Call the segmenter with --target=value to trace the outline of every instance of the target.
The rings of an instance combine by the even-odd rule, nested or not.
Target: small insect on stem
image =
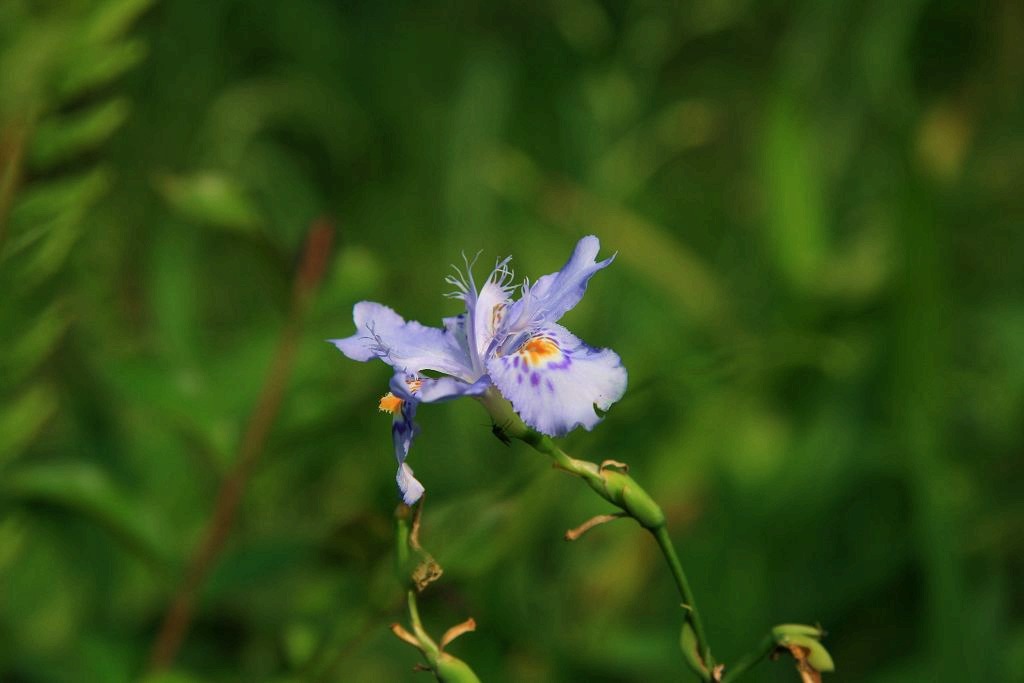
[[[507,446],[511,446],[511,438],[507,434],[504,428],[494,422],[491,429],[493,435],[500,441]]]

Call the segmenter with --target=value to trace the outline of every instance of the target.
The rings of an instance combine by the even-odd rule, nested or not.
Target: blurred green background
[[[842,681],[1024,681],[1024,7],[1016,0],[594,2],[345,3],[327,0],[1,0],[0,34],[0,681],[139,681],[157,632],[233,462],[285,327],[300,331],[282,402],[247,486],[234,530],[199,593],[194,621],[167,681],[407,681],[418,655],[386,629],[404,616],[391,562],[394,473],[387,418],[375,409],[390,374],[383,364],[353,364],[322,340],[352,334],[351,305],[370,298],[430,325],[457,311],[442,280],[461,252],[514,256],[518,274],[535,277],[561,266],[579,235],[596,233],[617,262],[597,276],[566,324],[590,344],[615,348],[631,374],[628,393],[594,432],[572,434],[563,446],[579,458],[624,460],[664,506],[719,658],[731,662],[780,621],[821,622]],[[608,507],[524,445],[498,443],[480,406],[465,401],[423,408],[411,463],[429,491],[422,539],[447,571],[420,601],[434,635],[472,615],[480,628],[451,647],[487,681],[687,681],[677,639],[682,610],[654,543],[625,521],[566,545],[561,533]],[[323,214],[334,218],[338,234],[321,289],[303,315],[291,315],[291,290],[308,227]],[[796,681],[791,660],[761,664],[751,681]]]

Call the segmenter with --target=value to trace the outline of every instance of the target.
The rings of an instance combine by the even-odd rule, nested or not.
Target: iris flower
[[[467,261],[465,274],[453,266],[456,273],[445,280],[457,289],[448,296],[464,301],[465,312],[443,320],[443,328],[428,327],[414,321],[407,321],[386,305],[365,301],[354,305],[355,335],[330,341],[348,357],[356,361],[382,360],[395,370],[388,393],[381,398],[379,408],[393,414],[392,433],[398,467],[397,482],[405,503],[412,505],[425,490],[405,460],[418,429],[414,420],[418,405],[468,396],[480,396],[494,386],[529,427],[549,436],[562,436],[580,425],[590,431],[601,419],[601,414],[624,394],[628,375],[615,351],[592,348],[556,322],[582,299],[590,277],[613,262],[614,256],[597,262],[600,243],[594,235],[581,238],[568,262],[559,271],[515,286],[509,258],[499,261],[479,290],[474,280],[471,263]],[[424,372],[440,373],[438,378]]]

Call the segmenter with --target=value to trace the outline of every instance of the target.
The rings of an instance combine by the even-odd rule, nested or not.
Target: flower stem
[[[411,626],[421,645],[424,649],[424,654],[428,657],[428,661],[431,661],[431,657],[436,658],[439,653],[439,649],[436,644],[423,627],[418,610],[418,606],[415,592],[412,588],[407,591],[407,600]]]
[[[616,468],[606,467],[607,462],[601,465],[573,458],[556,445],[552,439],[526,426],[505,399],[492,387],[479,399],[492,417],[495,427],[506,437],[519,439],[551,458],[556,467],[582,479],[597,493],[632,517],[653,535],[667,562],[684,602],[686,621],[692,629],[696,640],[696,659],[687,654],[687,662],[702,680],[710,681],[714,664],[701,618],[688,582],[668,533],[664,514],[645,489],[618,468],[626,469],[621,463],[614,463]]]
[[[657,542],[667,562],[684,602],[683,606],[686,611],[687,619],[695,634],[698,652],[705,665],[705,671],[702,675],[707,676],[714,663],[711,657],[710,649],[699,611],[696,606],[693,594],[670,537],[665,524],[655,529],[650,530]]]

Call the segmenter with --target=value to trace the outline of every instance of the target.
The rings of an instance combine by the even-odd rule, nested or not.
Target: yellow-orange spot
[[[390,392],[389,392],[380,399],[379,406],[379,410],[393,414],[397,413],[404,401]]]
[[[534,337],[526,342],[519,352],[528,366],[535,367],[546,361],[560,356],[561,352],[558,346],[552,339],[545,337]]]
[[[421,379],[413,379],[411,380],[406,380],[406,383],[409,389],[410,393],[415,393],[421,389],[423,383]]]

